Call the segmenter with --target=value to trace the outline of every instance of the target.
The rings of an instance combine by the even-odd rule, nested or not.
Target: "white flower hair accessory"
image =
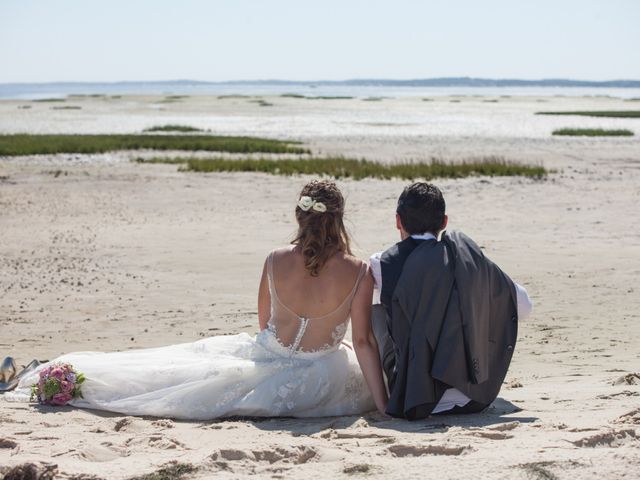
[[[317,212],[322,213],[326,212],[327,208],[325,204],[321,202],[316,201],[312,198],[308,196],[302,196],[298,201],[297,205],[300,209],[304,211],[308,211],[312,209]]]

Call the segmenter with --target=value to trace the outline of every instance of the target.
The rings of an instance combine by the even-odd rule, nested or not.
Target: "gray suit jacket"
[[[401,275],[393,292],[389,333],[393,341],[395,358],[394,379],[390,394],[388,413],[395,416],[420,419],[430,413],[440,399],[444,387],[455,387],[472,399],[484,405],[490,404],[497,396],[511,360],[517,337],[517,302],[514,284],[509,277],[484,255],[479,247],[469,238],[460,232],[444,233],[441,242],[424,242],[415,248],[405,262]]]

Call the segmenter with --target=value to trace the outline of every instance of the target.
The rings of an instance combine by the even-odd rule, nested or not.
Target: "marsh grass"
[[[386,164],[365,160],[352,159],[341,157],[318,157],[306,159],[239,159],[217,158],[202,159],[186,158],[168,158],[134,159],[140,163],[158,163],[183,164],[180,171],[207,172],[254,172],[288,176],[301,174],[325,176],[337,179],[348,178],[359,180],[366,178],[385,179],[399,178],[404,180],[442,178],[460,178],[479,175],[488,176],[524,176],[538,178],[545,176],[548,172],[541,166],[526,165],[508,161],[501,157],[490,157],[474,158],[458,163],[448,162],[433,157],[429,163],[409,162],[394,164]]]
[[[43,98],[41,99],[35,99],[31,101],[34,102],[43,103],[60,102],[64,102],[67,100],[64,98]]]
[[[373,97],[367,97],[362,99],[362,101],[373,102],[377,102],[381,101],[386,97],[375,97],[371,96]]]
[[[55,110],[80,110],[83,108],[79,106],[74,106],[68,105],[70,106],[56,106],[50,107],[50,109]]]
[[[485,103],[499,103],[499,100],[497,99],[484,99],[486,100],[481,100]]]
[[[68,94],[68,98],[106,98],[106,94],[70,94],[69,96]]]
[[[227,94],[225,95],[220,95],[216,97],[219,99],[237,99],[250,98],[250,96],[249,95],[235,94]]]
[[[178,480],[194,473],[198,470],[198,467],[187,463],[176,463],[176,464],[161,468],[149,474],[132,477],[128,480]]]
[[[198,128],[184,125],[170,124],[165,125],[159,125],[144,129],[143,132],[202,132],[205,130]]]
[[[550,111],[546,112],[536,112],[536,115],[571,115],[582,116],[599,117],[622,118],[640,118],[640,111],[626,110],[621,110],[617,111],[560,111],[554,112]]]
[[[177,157],[172,157],[174,158],[166,157],[161,157],[145,158],[139,157],[132,160],[137,163],[160,164],[175,164],[182,165],[188,162],[189,158]]]
[[[356,97],[350,96],[307,96],[306,99],[311,100],[342,100],[353,99]]]
[[[262,107],[269,107],[275,105],[262,99],[253,99],[248,101],[251,103],[255,103]]]
[[[572,128],[562,128],[562,129],[553,130],[552,134],[558,136],[587,136],[591,137],[598,136],[634,136],[634,133],[632,131],[625,129],[594,129]]]
[[[354,464],[356,465],[346,466],[343,469],[343,473],[350,475],[361,474],[365,474],[369,473],[372,469],[372,465],[366,464]]]
[[[336,100],[351,99],[356,98],[352,96],[309,96],[301,94],[291,93],[285,93],[280,95],[280,97],[285,98],[307,99],[308,100]]]
[[[93,153],[101,153],[109,151],[149,149],[156,150],[175,150],[194,151],[198,150],[239,153],[284,153],[303,154],[310,153],[308,149],[297,146],[300,142],[278,140],[255,137],[243,137],[200,135],[155,135],[143,134],[121,135],[74,135],[56,134],[48,135],[26,134],[11,134],[9,135],[0,135],[0,156],[11,156],[41,154],[72,153],[88,154]]]
[[[30,105],[21,105],[16,108],[20,109],[30,109],[33,107]]]
[[[425,102],[430,102],[435,100],[431,98],[430,98],[422,98],[422,101]]]

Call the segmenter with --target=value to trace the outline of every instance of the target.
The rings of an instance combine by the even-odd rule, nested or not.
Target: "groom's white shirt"
[[[470,400],[465,394],[454,388],[447,389],[443,396],[434,409],[432,413],[437,413],[446,411],[458,406],[465,406]],[[373,304],[380,304],[380,294],[382,282],[382,276],[380,259],[383,252],[377,252],[370,257],[370,266],[375,285],[374,284]],[[523,320],[532,312],[533,304],[525,288],[514,281],[517,297],[517,303],[518,319]],[[434,235],[430,233],[410,235],[415,239],[425,240],[436,239]]]

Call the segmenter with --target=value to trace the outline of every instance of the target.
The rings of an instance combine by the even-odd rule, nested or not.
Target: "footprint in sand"
[[[272,464],[273,463],[281,461],[286,463],[301,464],[306,463],[317,456],[318,452],[314,448],[305,446],[298,446],[289,449],[277,447],[272,450],[253,451],[254,458],[258,461],[266,461]]]
[[[117,432],[118,432],[124,429],[131,423],[131,419],[127,418],[123,418],[123,419],[118,420],[115,424],[113,429]]]
[[[615,420],[614,419],[614,423],[623,424],[629,424],[640,425],[640,408],[637,408],[627,413],[622,415]]]
[[[12,440],[4,438],[0,438],[0,449],[13,449],[18,447],[18,443]]]
[[[615,398],[620,396],[627,397],[636,396],[640,396],[640,393],[627,390],[623,390],[625,391],[609,394],[605,394],[599,395],[595,398],[600,399],[607,400]]]
[[[186,447],[184,444],[176,439],[170,437],[159,435],[151,435],[148,440],[148,445],[152,447],[161,449],[165,450],[178,449],[185,449]]]
[[[570,442],[571,443],[578,447],[594,448],[601,447],[611,447],[615,448],[627,445],[640,443],[640,438],[637,437],[634,429],[624,429],[622,430],[614,430],[607,432],[601,433],[578,440]]]
[[[116,421],[116,422],[113,428],[114,431],[119,432],[121,431],[131,433],[141,433],[147,430],[147,422],[142,420],[126,417]]]
[[[514,429],[520,426],[520,422],[518,421],[513,421],[515,422],[510,422],[502,423],[491,427],[488,429],[495,431],[509,431]]]
[[[114,460],[118,458],[129,456],[129,452],[124,448],[114,446],[108,442],[103,442],[105,443],[94,445],[89,445],[73,455],[85,461],[94,462],[106,462]]]
[[[176,439],[158,433],[156,434],[139,436],[130,438],[125,441],[125,446],[140,445],[147,445],[154,448],[165,450],[181,449],[186,449],[186,445]]]
[[[513,430],[520,426],[520,422],[515,421],[513,422],[508,422],[485,428],[480,428],[474,427],[467,429],[462,432],[463,435],[483,438],[493,440],[504,440],[513,438],[513,435],[505,432]]]
[[[440,455],[455,456],[463,454],[464,452],[472,450],[470,446],[455,446],[433,445],[422,446],[402,445],[392,445],[386,450],[396,457],[414,457],[426,455]]]
[[[277,447],[267,450],[258,450],[248,451],[236,449],[222,449],[212,454],[210,458],[215,461],[223,460],[229,462],[247,461],[251,463],[256,462],[267,462],[271,464],[278,462],[297,464],[304,464],[318,456],[318,452],[313,448],[305,446],[298,446],[289,448]]]
[[[169,428],[174,428],[174,423],[172,420],[168,419],[159,419],[154,421],[153,422],[152,420],[151,425],[158,428],[168,429]]]
[[[618,385],[640,385],[640,373],[628,373],[618,378],[611,383],[615,386]]]
[[[481,430],[473,431],[465,432],[465,435],[470,436],[478,437],[493,440],[503,440],[513,438],[513,435],[506,433],[495,431]]]
[[[330,429],[317,434],[317,438],[328,439],[357,439],[361,440],[372,439],[376,440],[385,439],[394,439],[394,437],[387,435],[382,435],[375,433],[360,433],[352,432],[354,433],[336,431],[335,429]]]

